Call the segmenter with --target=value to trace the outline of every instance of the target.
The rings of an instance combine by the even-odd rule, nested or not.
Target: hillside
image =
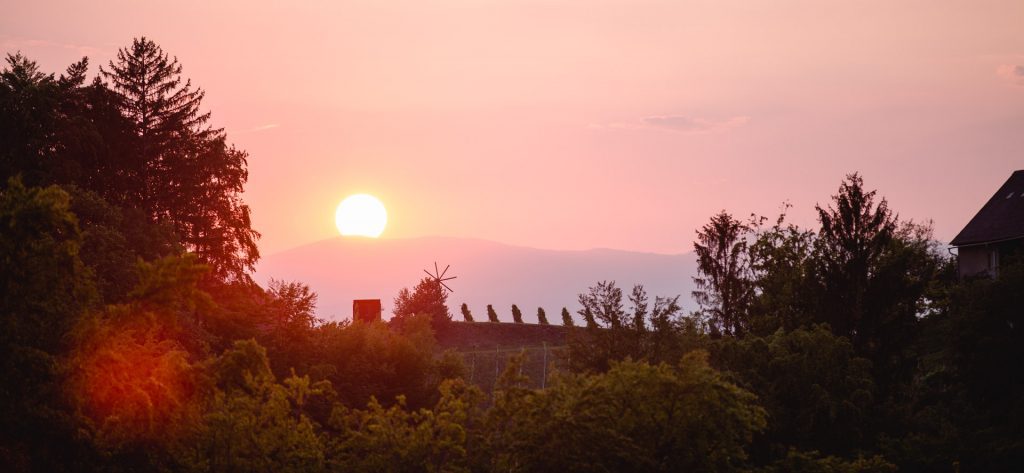
[[[503,322],[511,322],[511,304],[519,305],[527,322],[536,322],[537,307],[544,307],[552,324],[559,324],[561,307],[568,307],[575,316],[577,295],[599,280],[616,280],[626,293],[634,283],[644,284],[650,296],[680,295],[685,310],[693,309],[689,299],[696,260],[692,254],[669,255],[602,249],[579,251],[556,251],[508,245],[484,240],[438,237],[407,239],[358,239],[338,237],[299,247],[265,257],[257,267],[256,281],[265,285],[270,278],[304,282],[319,294],[318,315],[331,321],[350,318],[352,299],[377,298],[382,299],[385,320],[389,317],[393,299],[401,288],[414,286],[424,275],[423,268],[433,269],[435,260],[443,267],[450,264],[449,274],[458,278],[448,283],[455,292],[449,297],[449,305],[456,319],[461,320],[458,310],[460,304],[467,303],[477,321],[486,321],[486,304],[492,304]]]

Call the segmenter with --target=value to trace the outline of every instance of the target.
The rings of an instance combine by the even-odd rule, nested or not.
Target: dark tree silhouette
[[[37,186],[48,182],[49,166],[55,159],[55,135],[60,123],[58,108],[60,97],[60,87],[52,74],[46,74],[40,71],[37,64],[21,54],[7,54],[7,66],[0,75],[0,145],[0,184],[6,184],[9,178],[18,176],[21,182],[29,186]]]
[[[757,237],[750,247],[751,262],[757,293],[750,308],[750,326],[748,332],[754,332],[763,336],[771,334],[780,328],[791,330],[813,322],[813,284],[809,280],[812,252],[816,235],[813,231],[803,229],[794,224],[785,222],[790,204],[784,203],[781,211],[771,227],[764,227],[763,221],[758,223],[756,230]]]
[[[537,317],[538,319],[538,323],[542,325],[549,325],[544,309],[542,307],[538,307]]]
[[[561,313],[562,321],[562,325],[568,327],[574,327],[575,323],[570,313],[567,308],[563,307]]]
[[[425,276],[410,293],[409,288],[403,288],[394,300],[393,321],[400,324],[414,315],[429,315],[433,328],[439,328],[451,320],[451,315],[446,304],[448,295],[435,278]]]
[[[646,325],[645,321],[648,314],[648,297],[643,285],[636,284],[633,288],[629,300],[633,308],[633,314],[632,327],[636,332],[641,333],[646,330]]]
[[[497,323],[500,322],[496,313],[492,306],[493,305],[488,304],[487,307],[487,311],[489,322]]]
[[[463,303],[460,308],[463,318],[465,322],[474,322],[473,316],[466,303]]]
[[[892,241],[897,228],[895,220],[888,208],[887,200],[883,198],[876,205],[874,201],[876,191],[865,192],[862,179],[856,172],[846,177],[828,207],[816,206],[821,226],[815,249],[816,270],[823,292],[822,299],[826,303],[818,310],[838,335],[851,336],[858,347],[872,333],[878,324],[877,315],[867,311],[869,290],[873,279],[879,272],[883,253]]]
[[[754,295],[754,286],[751,275],[751,269],[746,236],[750,231],[750,227],[735,219],[727,212],[723,211],[716,215],[698,231],[694,247],[698,262],[698,275],[693,278],[698,288],[691,294],[700,307],[700,311],[713,333],[719,331],[726,334],[742,335],[746,328],[747,309]]]
[[[512,314],[514,323],[521,324],[523,323],[522,314],[520,310],[517,306],[518,305],[513,304],[512,307]]]
[[[599,321],[606,327],[614,329],[622,328],[625,315],[622,300],[622,290],[616,286],[614,281],[601,281],[595,286],[590,287],[588,293],[578,295],[578,299],[583,309],[581,313],[587,321],[588,326],[595,325]]]
[[[583,317],[585,322],[585,326],[589,329],[594,329],[598,328],[598,324],[590,307],[584,306],[585,307],[577,312]]]
[[[152,221],[169,224],[181,238],[186,247],[212,266],[216,277],[247,281],[246,271],[252,269],[259,256],[256,244],[259,234],[251,228],[249,207],[240,199],[247,178],[246,161],[247,153],[226,144],[225,131],[209,126],[210,113],[199,110],[205,92],[193,88],[189,79],[182,83],[182,66],[151,40],[143,37],[134,40],[130,48],[119,49],[116,60],[108,64],[109,70],[100,68],[101,74],[116,94],[120,111],[132,125],[132,151],[120,168],[125,177],[117,201],[141,206]]]

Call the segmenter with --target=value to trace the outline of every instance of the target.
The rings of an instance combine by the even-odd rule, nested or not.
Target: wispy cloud
[[[647,116],[636,122],[621,122],[602,125],[592,125],[596,128],[641,129],[656,129],[685,134],[706,134],[723,132],[746,125],[751,119],[747,116],[736,116],[725,118],[714,118],[679,115]]]
[[[997,67],[997,74],[1005,79],[1010,81],[1018,85],[1024,85],[1024,65],[1015,65],[1005,64]]]
[[[677,132],[697,134],[722,132],[742,126],[749,122],[750,117],[744,116],[736,116],[722,119],[718,119],[677,115],[668,115],[666,116],[653,116],[644,118],[643,123],[648,127],[663,129]]]
[[[278,128],[281,124],[273,123],[261,125],[240,131],[239,133],[254,133],[268,130]]]

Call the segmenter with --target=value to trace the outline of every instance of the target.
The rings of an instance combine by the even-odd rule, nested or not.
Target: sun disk
[[[341,202],[337,208],[335,216],[336,226],[342,236],[359,236],[375,238],[380,236],[387,224],[387,213],[383,204],[379,199],[367,194],[357,194],[348,197]]]

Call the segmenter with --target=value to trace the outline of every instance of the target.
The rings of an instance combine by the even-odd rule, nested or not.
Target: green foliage
[[[264,315],[262,322],[267,328],[258,338],[267,347],[275,373],[282,377],[293,369],[307,369],[310,360],[316,359],[316,353],[312,349],[313,345],[314,329],[323,322],[314,315],[318,296],[306,285],[298,282],[285,282],[272,279],[264,295],[264,304],[257,310]]]
[[[322,470],[325,459],[324,449],[313,422],[301,411],[309,396],[321,395],[323,388],[311,386],[308,378],[291,377],[285,380],[285,385],[277,384],[270,370],[266,352],[254,341],[239,341],[214,362],[212,369],[216,376],[218,387],[204,416],[202,426],[197,433],[194,442],[182,448],[178,455],[186,471],[216,472],[221,471],[262,471],[305,472]]]
[[[180,256],[168,256],[149,263],[142,261],[137,263],[139,280],[135,288],[128,294],[132,300],[150,307],[156,306],[175,311],[180,314],[195,314],[201,311],[210,311],[214,303],[208,294],[199,288],[198,283],[208,270],[207,266],[199,263],[196,255],[188,253]]]
[[[562,312],[561,310],[562,325],[566,327],[574,327],[575,323],[572,317],[567,308],[563,307]]]
[[[6,342],[54,353],[60,348],[62,335],[70,329],[75,316],[95,301],[95,291],[92,281],[92,272],[80,261],[79,254],[81,236],[75,216],[69,211],[69,195],[55,185],[45,188],[27,188],[17,179],[11,179],[0,193],[0,269],[0,311],[3,315],[3,338]]]
[[[642,285],[635,285],[629,299],[633,306],[628,314],[622,303],[622,291],[612,282],[600,282],[586,293],[579,296],[583,308],[580,312],[587,321],[588,330],[581,332],[572,332],[568,338],[570,364],[575,370],[603,372],[609,368],[611,361],[630,359],[654,362],[674,362],[687,351],[697,346],[684,340],[683,332],[691,329],[680,324],[678,298],[655,297],[654,304],[648,310],[648,297]],[[605,325],[598,325],[596,313]]]
[[[817,207],[822,228],[815,242],[810,266],[811,292],[813,296],[815,321],[828,323],[836,334],[849,337],[858,353],[872,361],[881,399],[888,400],[911,382],[917,362],[908,358],[907,349],[916,335],[919,319],[927,309],[931,288],[945,265],[937,243],[932,240],[931,226],[898,221],[889,210],[885,198],[874,204],[875,191],[865,192],[861,177],[853,173],[844,181],[829,208]]]
[[[81,260],[95,271],[97,286],[103,301],[109,304],[122,303],[127,300],[129,291],[138,284],[137,260],[153,261],[159,258],[182,253],[182,249],[176,242],[177,238],[169,226],[151,223],[144,213],[135,208],[115,206],[94,192],[73,185],[66,187],[71,197],[71,209],[77,217],[82,231]]]
[[[762,471],[766,473],[786,473],[791,472],[814,473],[895,473],[899,469],[880,456],[864,457],[859,457],[854,460],[846,460],[831,456],[824,457],[816,452],[802,452],[795,450],[789,450],[786,456]]]
[[[385,403],[391,403],[397,396],[404,395],[411,406],[418,408],[433,402],[434,392],[439,380],[434,358],[435,343],[428,319],[424,315],[408,319],[401,332],[390,329],[384,323],[364,323],[347,325],[328,323],[318,328],[313,335],[313,353],[317,353],[308,370],[314,379],[325,379],[331,382],[338,393],[339,399],[347,406],[364,406],[373,396]]]
[[[549,325],[544,309],[542,307],[538,307],[537,317],[538,321],[538,324],[543,325]]]
[[[487,307],[487,311],[489,322],[496,323],[500,322],[496,313],[492,306],[493,305],[488,304]]]
[[[810,279],[813,247],[815,236],[814,232],[802,229],[786,221],[787,203],[771,228],[766,229],[759,225],[756,229],[756,237],[749,249],[757,294],[751,304],[750,312],[750,330],[761,336],[769,335],[779,328],[790,330],[813,323],[813,284]]]
[[[466,303],[462,303],[460,310],[462,315],[465,322],[470,322],[470,323],[474,322],[473,316],[468,307]]]
[[[746,457],[744,447],[755,433],[765,427],[765,414],[755,403],[755,396],[726,381],[707,364],[704,354],[694,353],[684,358],[678,367],[632,362],[615,363],[607,373],[596,375],[565,375],[556,379],[548,390],[534,391],[517,387],[514,374],[517,365],[511,363],[502,386],[495,396],[494,406],[488,413],[485,441],[490,451],[485,470],[501,471],[741,471]]]
[[[317,294],[311,291],[308,285],[300,282],[287,282],[271,279],[268,285],[267,294],[270,298],[268,307],[278,320],[278,327],[294,327],[298,329],[311,329],[322,321],[316,318],[314,313],[317,302]]]
[[[518,305],[513,304],[512,307],[512,314],[514,323],[521,324],[523,323],[522,314],[520,310],[517,306]]]
[[[234,341],[233,347],[222,354],[216,361],[212,367],[212,372],[217,382],[218,388],[225,391],[250,391],[256,387],[262,386],[275,381],[275,377],[271,369],[265,348],[261,346],[254,340],[240,341]]]
[[[468,450],[472,447],[470,430],[479,420],[479,406],[482,396],[479,390],[459,380],[450,380],[440,384],[440,399],[432,408],[408,409],[402,396],[391,408],[386,408],[372,398],[366,409],[349,409],[338,405],[331,417],[331,426],[339,433],[331,440],[329,461],[331,468],[339,471],[368,472],[447,472],[470,471]]]
[[[435,361],[434,369],[437,374],[436,379],[441,380],[462,379],[466,378],[467,370],[463,356],[452,350],[448,349],[443,352]]]
[[[65,367],[62,358],[68,348],[67,336],[79,316],[95,302],[96,296],[91,272],[79,258],[81,236],[74,215],[69,212],[69,196],[55,185],[45,188],[27,188],[17,179],[10,179],[0,193],[0,423],[5,433],[0,434],[0,464],[10,464],[12,469],[61,471],[62,465],[76,461],[73,456],[82,446],[69,407],[64,401],[61,384]],[[53,445],[63,446],[54,452]]]
[[[864,445],[866,428],[873,399],[874,386],[870,361],[856,356],[849,339],[834,336],[827,327],[814,326],[787,332],[780,330],[767,337],[748,336],[743,339],[723,338],[715,344],[715,365],[736,374],[740,384],[756,394],[768,412],[770,423],[765,438],[777,444],[774,448],[784,450],[787,445],[834,454],[845,455]]]
[[[586,321],[588,330],[586,334],[577,334],[570,342],[570,355],[576,367],[586,370],[605,371],[609,366],[609,361],[620,360],[635,354],[635,359],[640,359],[639,353],[635,353],[636,347],[633,342],[636,337],[630,324],[625,324],[626,314],[622,301],[622,290],[616,286],[614,281],[600,281],[594,286],[590,287],[587,293],[579,294],[578,299],[583,308],[580,312]]]
[[[960,465],[964,471],[1011,471],[1024,462],[1024,437],[1018,428],[1024,421],[1024,377],[1012,374],[1019,371],[1018,362],[1024,354],[1024,316],[1019,309],[1024,303],[1024,265],[1018,257],[1010,257],[1002,260],[998,279],[978,279],[950,285],[936,305],[936,312],[926,317],[914,350],[920,366],[899,412],[907,416],[901,423],[905,429],[886,438],[885,455],[918,470],[938,470]]]

